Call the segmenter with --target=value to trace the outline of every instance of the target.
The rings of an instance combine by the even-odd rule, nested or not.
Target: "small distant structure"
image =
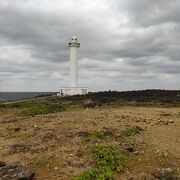
[[[78,50],[80,46],[80,44],[75,36],[73,36],[68,44],[69,48],[69,52],[70,68],[70,87],[68,87],[62,88],[58,91],[57,96],[68,96],[79,95],[83,95],[88,94],[88,88],[84,87],[78,87]]]

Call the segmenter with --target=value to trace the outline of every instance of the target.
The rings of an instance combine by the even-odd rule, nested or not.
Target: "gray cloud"
[[[48,0],[28,0],[25,2],[22,0],[1,0],[0,5],[0,76],[3,81],[2,86],[3,90],[10,91],[56,91],[59,87],[68,86],[69,82],[68,55],[68,49],[67,44],[72,35],[76,35],[81,43],[79,63],[79,68],[80,86],[88,86],[92,90],[104,90],[115,89],[119,90],[140,89],[155,88],[176,89],[180,89],[180,33],[180,23],[179,19],[180,15],[180,2],[177,0],[172,1],[166,0],[124,0],[120,1],[116,0],[109,1],[105,0],[94,1],[86,0],[69,0],[65,1],[57,0],[52,1]]]

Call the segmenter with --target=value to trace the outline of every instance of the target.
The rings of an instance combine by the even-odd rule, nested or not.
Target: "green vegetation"
[[[136,127],[131,127],[133,128],[126,128],[126,129],[122,131],[122,134],[127,137],[130,136],[135,135],[139,133],[140,133],[140,129]]]
[[[94,131],[92,134],[92,136],[96,137],[100,139],[104,139],[105,137],[106,136],[104,131],[102,130],[98,130],[100,131]]]
[[[42,115],[50,113],[60,112],[65,110],[65,108],[60,102],[58,103],[52,103],[54,102],[50,101],[49,96],[47,99],[31,100],[22,101],[16,102],[12,102],[4,104],[0,104],[0,108],[11,108],[16,109],[18,110],[17,115],[20,116],[27,116]]]
[[[111,180],[113,179],[113,175],[111,170],[109,169],[104,169],[92,168],[88,170],[82,173],[82,174],[75,178],[71,178],[70,180],[107,180],[105,179]]]
[[[118,149],[112,146],[108,145],[96,145],[91,148],[91,152],[94,157],[95,162],[96,166],[95,168],[92,168],[82,173],[82,174],[75,178],[70,179],[72,180],[113,180],[113,171],[121,172],[126,165],[126,161],[125,158]]]
[[[89,142],[93,139],[96,138],[100,139],[104,139],[108,136],[112,135],[112,133],[108,131],[102,130],[96,130],[94,131],[89,133],[85,136],[83,136],[83,140],[87,141],[85,142]]]
[[[6,106],[4,104],[0,103],[0,108],[6,108]]]
[[[38,104],[36,105],[31,106],[33,107],[26,108],[19,112],[18,115],[21,116],[29,116],[42,115],[52,113],[60,112],[65,110],[65,109],[62,105],[56,104],[58,105],[54,104]]]
[[[125,164],[125,160],[123,155],[115,148],[112,146],[108,146],[110,145],[105,146],[97,145],[98,146],[94,146],[91,150],[92,153],[95,158],[96,163],[99,168],[103,168],[118,171],[118,172],[122,171],[123,168]]]
[[[38,104],[38,102],[27,100],[28,101],[14,102],[13,102],[5,104],[0,104],[0,108],[14,108],[21,109],[30,107],[36,104],[37,102]]]

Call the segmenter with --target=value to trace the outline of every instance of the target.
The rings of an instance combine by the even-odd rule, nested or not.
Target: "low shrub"
[[[102,139],[106,138],[105,137],[105,132],[101,130],[97,131],[94,131],[92,134],[92,136]]]
[[[113,171],[121,172],[125,166],[126,165],[126,161],[124,157],[119,150],[112,146],[106,145],[96,145],[91,148],[91,152],[94,157],[95,162],[96,166],[95,168],[92,168],[84,172],[77,177],[70,179],[73,180],[113,180]]]
[[[122,134],[125,136],[130,136],[135,135],[139,133],[140,133],[140,129],[136,127],[131,127],[133,128],[126,128],[126,129],[122,131]]]
[[[105,169],[91,168],[84,172],[80,175],[77,177],[69,179],[71,180],[113,180],[113,175],[111,170],[109,169]]]
[[[96,145],[98,146],[94,146],[91,150],[92,153],[95,158],[95,161],[97,165],[100,169],[103,168],[109,168],[110,170],[114,170],[119,172],[122,171],[123,168],[125,164],[125,160],[123,155],[120,152],[120,151],[115,148],[115,147],[107,145],[108,146]]]

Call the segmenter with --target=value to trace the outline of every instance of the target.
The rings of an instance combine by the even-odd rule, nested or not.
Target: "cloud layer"
[[[79,67],[79,80],[80,86],[88,86],[91,91],[98,90],[126,90],[155,88],[162,89],[180,89],[180,0],[171,1],[167,0],[100,0],[96,1],[92,0],[68,0],[64,1],[60,0],[23,0],[0,0],[0,70],[1,90],[8,91],[55,91],[62,87],[69,85],[68,42],[73,35],[77,36],[81,44],[80,50]]]

